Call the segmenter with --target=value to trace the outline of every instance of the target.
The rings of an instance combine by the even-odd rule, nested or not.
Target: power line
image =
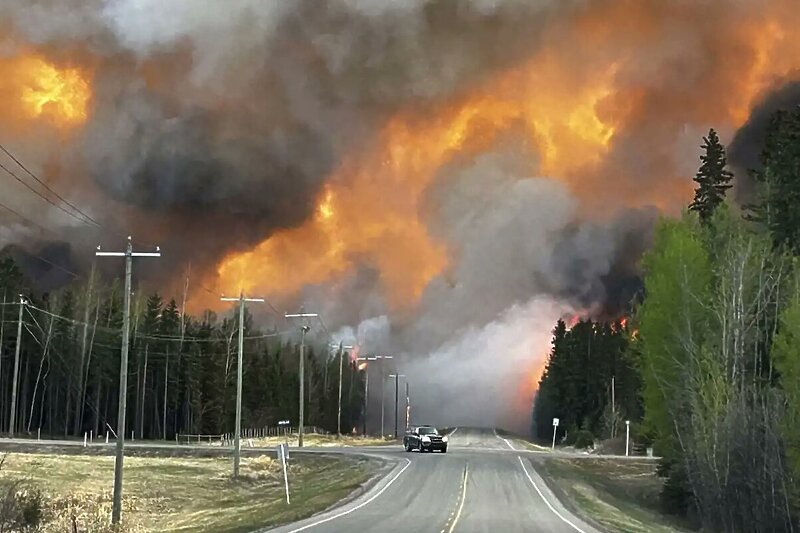
[[[25,306],[31,308],[57,319],[72,323],[73,325],[84,326],[95,328],[94,324],[90,324],[71,318],[62,316],[47,310],[39,308],[28,302]],[[132,338],[159,341],[170,341],[179,342],[182,338],[178,336],[154,335],[147,335],[137,334]],[[256,340],[277,337],[290,334],[294,330],[285,330],[253,336],[246,336],[243,340]],[[191,337],[183,336],[184,342],[207,343],[221,342],[225,340],[224,338],[213,338]],[[96,329],[112,333],[121,333],[121,329],[112,328],[103,326],[96,326]],[[11,305],[10,302],[5,305]]]
[[[0,143],[0,149],[31,177],[38,183],[77,213],[78,215],[71,211],[66,209],[61,205],[54,202],[49,198],[23,180],[15,173],[0,162],[0,168],[10,175],[30,191],[53,206],[82,223],[107,232],[116,237],[128,237],[119,232],[110,229],[103,226],[93,218],[64,198],[32,172],[16,157]],[[135,242],[144,246],[154,246],[150,243],[137,240]]]
[[[31,177],[48,191],[85,218],[86,219],[93,224],[99,227],[100,225],[97,221],[70,202],[64,198],[39,178],[32,172],[19,160],[0,143],[0,149]]]
[[[52,231],[48,230],[20,213],[19,212],[0,202],[0,208],[5,209],[18,217],[43,231],[47,233],[52,233]],[[38,255],[30,252],[28,252],[29,254],[43,262],[73,276],[76,280],[79,276],[77,274]]]
[[[100,227],[97,223],[86,220],[78,216],[72,212],[66,209],[62,206],[54,202],[39,191],[34,188],[1,163],[0,164],[0,168],[10,175],[29,190],[48,203],[75,219],[82,223],[92,225],[99,228]]]

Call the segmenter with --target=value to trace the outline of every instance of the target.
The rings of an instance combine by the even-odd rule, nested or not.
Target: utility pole
[[[237,389],[234,449],[233,476],[237,480],[239,476],[240,458],[241,410],[242,394],[243,358],[244,330],[244,316],[245,302],[264,302],[264,298],[245,298],[242,290],[238,298],[231,298],[221,297],[220,301],[239,301],[239,307],[238,349],[237,368]]]
[[[344,346],[340,341],[338,350],[339,362],[339,376],[338,399],[337,426],[337,435],[341,437],[341,427],[342,397],[342,385],[343,363],[343,349],[352,349],[354,346]]]
[[[384,409],[385,402],[385,398],[384,387],[385,377],[383,371],[383,360],[388,359],[393,359],[393,356],[380,355],[375,358],[381,361],[380,367],[381,381],[381,392],[380,390],[381,398],[381,438],[384,438],[384,433],[385,407]]]
[[[168,389],[168,384],[169,356],[169,349],[167,348],[165,363],[165,373],[164,390],[163,413],[163,440],[167,440],[167,411]]]
[[[126,407],[129,341],[130,329],[130,304],[132,269],[132,257],[161,257],[160,250],[157,246],[155,252],[132,252],[131,236],[127,238],[126,252],[102,252],[99,245],[95,255],[101,257],[125,257],[125,277],[122,342],[121,349],[120,376],[117,429],[117,433],[112,512],[112,524],[118,524],[121,517],[121,507],[123,472],[124,446],[124,438],[126,426]]]
[[[397,374],[390,374],[389,377],[394,378],[395,382],[395,398],[394,421],[395,425],[394,432],[394,436],[396,440],[398,436],[398,423],[399,383],[399,378],[405,378],[407,375]]]
[[[614,439],[616,435],[616,426],[617,418],[615,406],[615,376],[612,375],[611,382],[611,393],[612,415],[612,419],[611,438]]]
[[[285,318],[301,318],[305,319],[305,323],[301,328],[301,339],[299,369],[299,411],[298,434],[298,447],[303,447],[304,425],[304,370],[305,348],[305,339],[306,333],[311,329],[307,322],[307,318],[317,318],[320,316],[315,313],[301,313],[292,314],[285,314]]]
[[[375,357],[358,357],[355,361],[364,361],[366,366],[365,367],[365,383],[364,404],[363,427],[363,434],[365,438],[367,435],[367,422],[368,406],[369,384],[369,361],[373,361],[378,359]]]
[[[22,333],[22,326],[23,310],[26,303],[23,296],[20,294],[18,325],[14,365],[12,379],[12,390],[11,407],[9,429],[9,437],[14,438],[16,411],[17,391],[18,385],[19,361],[21,349]]]
[[[405,428],[407,433],[410,426],[410,419],[411,407],[410,403],[409,382],[406,377],[406,407]]]

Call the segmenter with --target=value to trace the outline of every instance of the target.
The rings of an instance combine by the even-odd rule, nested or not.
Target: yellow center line
[[[459,507],[455,517],[447,533],[452,533],[454,530],[460,517],[464,505],[466,493],[468,474],[468,463],[466,463],[464,471],[462,485],[462,490]]]

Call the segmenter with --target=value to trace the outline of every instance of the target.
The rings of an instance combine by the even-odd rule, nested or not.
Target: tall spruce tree
[[[729,183],[733,177],[732,173],[726,169],[727,160],[726,159],[725,148],[721,143],[716,132],[712,127],[707,137],[704,137],[702,146],[704,153],[700,158],[702,163],[696,175],[693,179],[698,185],[695,191],[694,201],[690,204],[689,209],[697,212],[701,220],[704,224],[708,223],[716,207],[723,202],[727,190],[731,187]]]
[[[781,110],[773,116],[761,157],[762,169],[751,172],[752,176],[759,185],[758,199],[754,204],[747,206],[746,219],[763,224],[769,231],[776,246],[787,246],[796,256],[800,251],[800,211],[797,207],[800,203],[800,105],[791,111]]]

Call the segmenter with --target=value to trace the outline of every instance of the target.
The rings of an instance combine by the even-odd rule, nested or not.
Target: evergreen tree
[[[786,246],[796,255],[800,254],[800,211],[797,207],[800,203],[800,105],[792,111],[778,111],[773,117],[761,157],[762,169],[753,171],[752,176],[759,185],[758,199],[754,204],[747,206],[746,218],[764,225],[770,233],[774,244],[778,246]]]
[[[724,147],[720,142],[718,135],[714,129],[710,129],[708,136],[704,137],[702,146],[704,153],[700,158],[702,163],[696,175],[693,179],[698,185],[695,191],[694,201],[690,204],[689,209],[697,212],[701,220],[705,225],[709,221],[717,206],[723,202],[726,192],[731,187],[729,183],[734,176],[726,167],[727,162]]]

